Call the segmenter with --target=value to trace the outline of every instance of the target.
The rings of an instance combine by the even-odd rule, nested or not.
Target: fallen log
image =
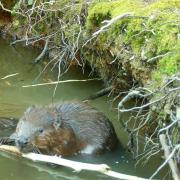
[[[30,153],[24,154],[19,151],[16,147],[12,146],[4,145],[0,145],[0,151],[3,151],[15,154],[16,155],[21,156],[28,159],[35,161],[46,162],[67,167],[71,168],[78,172],[83,170],[96,171],[106,175],[120,179],[129,180],[147,180],[145,179],[140,177],[128,175],[112,171],[108,165],[104,164],[94,164],[79,162],[65,159],[61,157],[56,156],[42,155],[43,154]]]

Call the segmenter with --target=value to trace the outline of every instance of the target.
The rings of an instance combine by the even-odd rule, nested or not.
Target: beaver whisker
[[[38,147],[33,143],[32,142],[33,150],[34,153],[42,154]]]
[[[4,145],[2,144],[7,145],[11,145],[15,144],[15,140],[10,138],[11,137],[1,137],[0,140],[0,145]]]
[[[42,154],[38,149],[33,149],[33,153]]]

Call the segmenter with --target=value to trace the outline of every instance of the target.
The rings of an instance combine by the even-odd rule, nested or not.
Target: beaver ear
[[[27,114],[31,112],[35,107],[35,105],[31,105],[33,106],[28,107],[25,112],[25,114]]]

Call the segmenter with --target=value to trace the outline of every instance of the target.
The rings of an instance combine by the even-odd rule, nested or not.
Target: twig
[[[96,171],[106,175],[120,179],[129,180],[147,180],[145,179],[140,177],[128,175],[112,171],[108,165],[104,164],[95,164],[85,163],[69,160],[59,157],[55,156],[53,156],[45,155],[32,153],[24,154],[20,153],[17,148],[13,146],[1,145],[0,147],[0,151],[1,150],[8,152],[14,153],[28,159],[35,161],[46,162],[55,164],[71,168],[78,172],[83,170]]]
[[[167,94],[162,97],[156,100],[149,103],[145,104],[144,105],[131,108],[127,109],[119,109],[121,108],[117,109],[121,112],[129,112],[130,111],[142,109],[147,107],[151,105],[160,101],[168,96],[168,94]]]
[[[180,148],[180,144],[175,147],[172,151],[171,153],[170,150],[166,142],[166,138],[165,134],[160,134],[159,136],[160,142],[164,151],[165,158],[166,160],[164,162],[149,179],[152,179],[164,166],[168,163],[171,169],[173,178],[175,179],[173,180],[179,180],[180,178],[180,173],[178,168],[177,165],[172,158],[177,150],[178,149]]]
[[[177,88],[169,89],[169,92],[176,91],[180,90],[180,87],[175,87]]]
[[[180,120],[177,119],[170,124],[164,128],[160,129],[158,133],[159,134],[163,131],[167,131],[169,129],[176,123]]]
[[[75,82],[80,82],[95,81],[103,80],[100,78],[95,78],[93,79],[78,80],[71,80],[57,81],[46,83],[39,84],[27,85],[21,86],[24,87],[34,87],[39,86],[50,85],[66,83]]]
[[[131,12],[127,12],[129,13],[126,13],[119,15],[114,18],[113,18],[110,20],[106,20],[101,23],[107,23],[107,24],[101,27],[98,31],[94,32],[92,36],[94,37],[101,33],[102,32],[107,28],[117,21],[123,18],[129,17],[132,16],[133,13]]]
[[[14,146],[4,145],[0,145],[0,150],[5,152],[12,153],[18,155],[22,155],[22,153]]]
[[[16,40],[10,43],[10,46],[15,45],[17,43],[19,43],[27,41],[35,40],[41,38],[39,36],[37,37],[25,38]]]
[[[103,26],[97,31],[93,33],[92,37],[85,42],[82,47],[86,46],[87,44],[101,33],[105,31],[105,29],[106,29],[114,23],[119,20],[123,18],[130,17],[131,17],[133,13],[131,12],[127,12],[129,13],[126,13],[119,15],[114,18],[113,18],[110,20],[105,20],[101,23],[107,23]]]
[[[177,165],[171,157],[168,162],[172,172],[172,175],[175,180],[179,180],[180,178],[180,173],[178,168]],[[160,142],[164,151],[165,159],[168,159],[170,155],[170,153],[171,153],[169,148],[166,142],[166,138],[165,134],[160,134],[159,136]],[[175,151],[177,147],[176,147],[174,151]],[[180,149],[180,144],[179,147]]]
[[[151,58],[148,60],[147,61],[148,63],[152,63],[159,59],[160,58],[161,58],[170,54],[171,54],[171,52],[167,52],[167,53],[159,55],[156,56]]]
[[[143,97],[145,96],[139,92],[141,91],[139,91],[134,90],[130,92],[119,102],[118,107],[118,109],[122,108],[124,106],[124,102],[125,103],[131,99],[138,96]]]
[[[0,6],[2,9],[3,10],[12,14],[15,13],[13,14],[18,14],[24,16],[25,16],[25,15],[19,12],[10,10],[10,9],[5,8],[1,1],[0,2]]]
[[[43,58],[46,53],[48,49],[49,38],[47,38],[45,42],[45,43],[44,47],[42,51],[39,55],[35,60],[35,63],[37,63]]]
[[[15,74],[10,74],[5,76],[1,78],[3,80],[8,78],[11,77],[18,75],[20,73],[13,73]]]

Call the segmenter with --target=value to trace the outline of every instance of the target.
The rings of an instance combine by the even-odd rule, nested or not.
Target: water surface
[[[33,48],[26,48],[22,46],[11,47],[5,40],[1,39],[0,38],[0,117],[15,117],[19,118],[27,107],[33,104],[40,105],[48,104],[54,102],[69,100],[81,100],[103,88],[103,84],[99,81],[79,82],[59,84],[54,99],[53,97],[54,85],[32,87],[26,88],[21,87],[24,85],[49,82],[57,80],[57,72],[51,72],[49,67],[48,74],[46,71],[37,79],[46,64],[45,63],[35,64],[32,62],[40,52]],[[83,171],[79,173],[74,172],[70,169],[62,167],[53,167],[49,165],[40,163],[36,163],[0,152],[0,179],[5,180],[45,180],[68,179],[75,179],[79,180],[84,179],[90,180],[95,179],[112,179],[99,173]],[[133,161],[131,155],[125,150],[119,148],[115,151],[101,155],[91,156],[84,156],[80,155],[69,158],[74,160],[92,163],[106,163],[115,171],[128,174],[145,177],[149,177],[157,166],[157,162],[155,161],[149,165],[144,167],[140,166],[135,167],[135,161]],[[127,135],[123,130],[117,120],[117,112],[108,104],[109,99],[103,97],[96,100],[89,102],[94,106],[104,113],[112,120],[119,138],[124,146],[127,142]],[[83,74],[81,69],[73,68],[59,80],[72,79],[84,79],[91,78],[88,73]],[[1,79],[2,78],[14,73],[19,73],[16,75],[5,79]],[[1,134],[5,133],[6,130],[4,130]]]

